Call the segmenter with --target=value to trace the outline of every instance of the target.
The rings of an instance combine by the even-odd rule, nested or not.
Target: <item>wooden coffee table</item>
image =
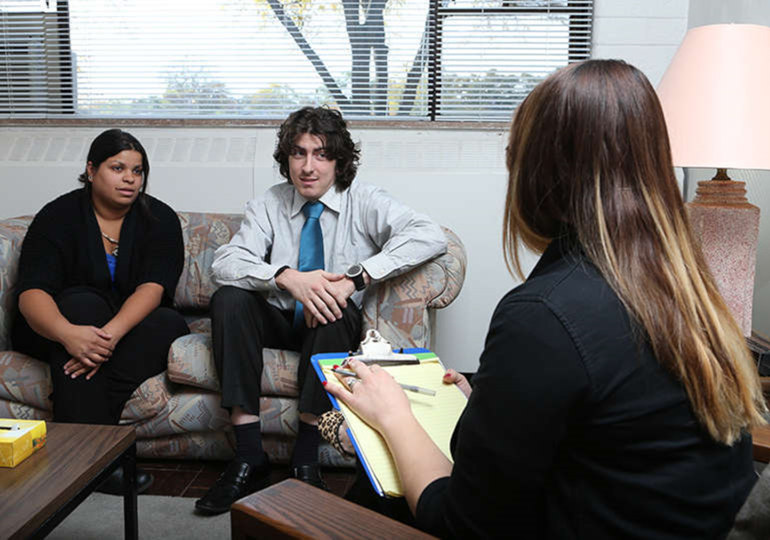
[[[125,538],[137,539],[137,496],[135,480],[135,429],[131,426],[113,426],[74,424],[58,424],[48,422],[47,427],[47,438],[46,445],[14,468],[0,468],[0,538],[41,538],[49,533],[91,493],[114,469],[122,464],[125,468],[127,481],[124,503]]]

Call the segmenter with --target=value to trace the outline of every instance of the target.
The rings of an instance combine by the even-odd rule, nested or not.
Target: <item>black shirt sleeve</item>
[[[565,438],[570,416],[581,414],[581,405],[588,391],[589,380],[577,350],[566,328],[544,301],[517,297],[514,292],[503,299],[494,314],[470,399],[453,436],[454,465],[451,477],[434,481],[421,493],[415,517],[421,528],[442,537],[484,537],[495,531],[516,530],[524,538],[537,537],[543,528],[545,487],[561,441]]]
[[[184,263],[184,250],[182,230],[177,214],[167,205],[153,198],[150,205],[152,216],[146,219],[147,234],[141,241],[143,245],[137,247],[141,257],[138,263],[138,269],[135,286],[150,282],[159,284],[164,288],[163,305],[171,305],[174,297],[176,288]]]
[[[56,204],[48,204],[35,217],[29,227],[23,241],[21,250],[16,291],[18,295],[27,290],[34,289],[41,289],[54,297],[64,287],[64,275],[67,264],[64,259],[66,246],[60,241],[62,237],[72,233],[71,223],[67,220],[67,216],[57,219]],[[62,226],[66,231],[63,235]]]

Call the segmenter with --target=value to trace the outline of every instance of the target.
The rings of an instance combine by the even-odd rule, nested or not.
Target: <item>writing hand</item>
[[[377,365],[369,367],[357,360],[350,360],[346,366],[356,372],[358,379],[348,391],[344,386],[330,384],[324,385],[327,391],[348,405],[358,416],[375,429],[382,432],[389,426],[397,426],[412,414],[409,401],[404,391],[390,374]],[[341,380],[344,376],[337,374]]]

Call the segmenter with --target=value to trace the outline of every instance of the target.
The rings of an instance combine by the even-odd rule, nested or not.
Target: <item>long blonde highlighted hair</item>
[[[503,231],[503,247],[508,268],[524,279],[520,262],[519,241],[535,252],[542,252],[552,240],[566,234],[575,235],[586,254],[611,285],[647,338],[658,361],[682,381],[695,415],[714,440],[732,445],[744,431],[764,422],[762,415],[766,408],[753,361],[742,334],[717,289],[689,223],[674,174],[665,120],[654,89],[639,70],[619,60],[590,60],[560,69],[535,88],[515,112],[506,158],[509,176]]]

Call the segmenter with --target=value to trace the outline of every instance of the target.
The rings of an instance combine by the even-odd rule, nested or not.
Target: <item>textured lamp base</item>
[[[745,183],[729,180],[699,181],[695,200],[686,205],[695,236],[700,240],[704,255],[721,293],[744,335],[750,337],[752,325],[752,307],[760,209],[750,204],[745,197]]]

